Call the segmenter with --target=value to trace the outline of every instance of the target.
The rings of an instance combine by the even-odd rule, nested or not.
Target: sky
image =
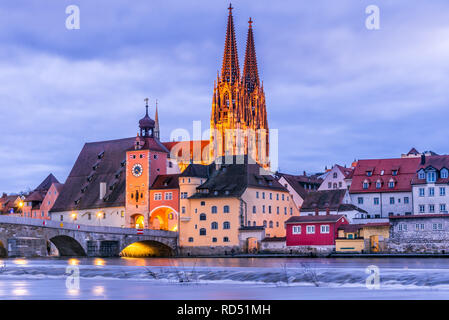
[[[136,136],[138,120],[144,115],[144,98],[149,97],[151,115],[157,98],[162,141],[169,141],[171,132],[179,127],[192,131],[192,121],[201,121],[204,131],[209,125],[214,80],[221,66],[229,2],[218,0],[175,1],[123,0],[110,1],[96,0],[17,0],[0,2],[0,192],[12,193],[34,188],[51,172],[61,181],[65,181],[84,143]],[[397,157],[414,147],[420,151],[431,150],[441,154],[448,153],[449,117],[449,2],[445,0],[422,1],[386,0],[315,0],[251,1],[235,0],[233,4],[238,50],[242,65],[249,17],[252,17],[259,71],[266,95],[269,128],[279,130],[279,170],[294,174],[320,172],[336,163],[349,165],[355,159]],[[80,29],[66,29],[66,8],[76,4],[80,10]],[[373,4],[379,7],[380,29],[366,29],[366,7]]]

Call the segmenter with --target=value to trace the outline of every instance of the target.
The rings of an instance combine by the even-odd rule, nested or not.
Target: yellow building
[[[336,252],[363,252],[367,253],[374,252],[379,252],[383,251],[384,243],[384,239],[389,238],[389,233],[390,225],[387,221],[386,223],[351,224],[341,226],[338,230],[338,237],[336,240]]]
[[[206,166],[192,164],[182,173],[179,179],[180,191],[180,215],[179,242],[183,253],[203,254],[218,253],[256,249],[265,237],[285,237],[284,222],[293,215],[300,215],[286,188],[277,182],[274,177],[268,174],[262,174],[263,170],[257,163],[248,163],[248,158],[244,157],[244,164],[225,164],[219,165],[213,164]]]

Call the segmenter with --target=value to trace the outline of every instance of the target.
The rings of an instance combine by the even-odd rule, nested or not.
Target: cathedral
[[[210,156],[212,161],[223,156],[238,155],[248,155],[264,168],[269,168],[269,133],[265,97],[263,86],[259,78],[251,17],[249,21],[249,25],[247,37],[246,50],[242,75],[240,69],[231,4],[229,10],[223,59],[221,71],[218,75],[214,84],[210,128],[211,133],[210,142]]]

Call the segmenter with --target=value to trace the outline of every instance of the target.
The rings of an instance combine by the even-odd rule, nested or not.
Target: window
[[[226,221],[223,223],[223,229],[226,229],[224,230],[229,229],[230,229],[230,222]]]
[[[265,213],[265,205],[262,205],[262,213]]]
[[[328,189],[331,189],[332,187],[332,183],[330,182],[328,182]]]
[[[342,188],[342,182],[340,180],[339,184],[339,188]]]
[[[418,231],[420,230],[424,230],[424,224],[415,224],[415,230]]]
[[[425,189],[423,188],[419,188],[419,195],[420,197],[424,197],[425,195]]]
[[[213,237],[212,240],[212,242],[217,242],[217,238],[215,237]]]
[[[443,168],[440,173],[442,179],[443,178],[448,178],[448,170],[444,168]]]
[[[88,213],[87,216],[88,216],[88,220],[91,220],[91,213]]]
[[[155,160],[158,159],[158,155],[156,154],[154,154],[153,157]]]
[[[425,206],[423,205],[419,205],[419,211],[420,213],[424,213],[425,211]]]
[[[421,179],[425,179],[425,174],[424,170],[420,170],[418,173],[418,178]]]
[[[256,212],[256,206],[253,206],[252,212],[255,214]]]
[[[205,213],[201,213],[199,217],[200,222],[201,221],[205,221],[206,219],[207,218]]]
[[[333,189],[337,189],[337,183],[333,183]]]
[[[284,201],[284,194],[282,194],[282,201]]]
[[[269,221],[269,228],[273,228],[273,221]]]
[[[223,242],[229,242],[229,238],[228,237],[224,237],[223,240]]]
[[[306,233],[309,234],[314,234],[315,232],[315,226],[313,225],[308,225],[306,228]]]
[[[337,178],[337,173],[335,172],[334,171],[333,176],[334,179]]]
[[[428,192],[429,190],[429,196],[433,197],[434,195],[434,188],[433,187],[429,187]]]
[[[188,197],[188,193],[186,192],[182,192],[181,195],[181,199],[186,199]]]
[[[173,198],[173,193],[171,192],[165,192],[164,195],[165,200],[172,200]]]
[[[369,185],[369,183],[367,182],[363,182],[363,189],[368,189]]]
[[[358,197],[358,204],[363,204],[363,197]]]
[[[193,237],[189,237],[188,242],[194,242],[194,238]]]
[[[276,194],[276,200],[279,200],[279,194]]]
[[[398,231],[407,231],[407,225],[405,224],[399,224],[398,227]]]
[[[372,171],[366,171],[366,175],[368,176],[372,176]]]
[[[262,199],[265,199],[265,192],[262,192]]]
[[[269,204],[268,209],[269,214],[273,213],[271,211],[271,204],[270,206]]]
[[[398,171],[396,170],[392,170],[392,175],[395,176],[397,175]]]
[[[63,215],[60,215],[60,221],[63,221]]]
[[[394,181],[390,181],[389,184],[389,188],[394,188],[395,184],[395,182]]]
[[[291,206],[290,208],[290,215],[294,214],[293,213],[293,210]]]
[[[382,182],[381,181],[377,181],[376,184],[376,188],[379,189],[381,188],[382,184]]]
[[[446,210],[446,204],[440,204],[440,212],[445,212]]]
[[[154,196],[154,200],[162,200],[162,194],[160,193],[155,193]]]
[[[279,214],[280,212],[279,206],[277,206],[276,209],[276,213]]]
[[[284,215],[287,215],[287,207],[284,207]]]
[[[328,225],[321,225],[320,230],[321,228],[320,233],[325,234],[329,233],[330,231],[330,226]]]
[[[211,229],[213,230],[217,230],[218,228],[218,223],[216,222],[212,222],[211,225]]]
[[[404,204],[408,204],[409,202],[409,197],[404,197]]]
[[[436,180],[436,173],[435,171],[431,171],[427,173],[427,182],[435,182]]]
[[[223,212],[225,213],[229,213],[229,206],[227,205],[226,204],[223,208]]]
[[[395,202],[395,201],[394,197],[390,197],[390,204],[394,204]]]
[[[201,201],[200,205],[203,206],[205,206],[205,201]]]
[[[434,204],[429,204],[429,213],[434,213],[435,212],[435,208]]]
[[[211,212],[212,214],[216,214],[217,212],[217,206],[212,206],[211,208]]]
[[[379,199],[380,198],[376,197],[374,199],[374,205],[379,205]]]
[[[440,196],[445,196],[446,191],[445,193],[445,187],[441,187],[439,188],[440,194]]]
[[[206,229],[205,228],[201,228],[199,232],[200,236],[205,236],[206,234]]]
[[[272,200],[272,193],[269,194],[269,199]]]
[[[267,222],[265,219],[263,222],[263,226],[266,227],[267,227]]]
[[[181,208],[181,211],[184,215],[186,212],[186,207],[184,206]]]
[[[443,226],[442,223],[435,223],[432,225],[432,229],[435,230],[443,230]]]
[[[259,198],[259,193],[260,192],[256,191],[256,198]]]

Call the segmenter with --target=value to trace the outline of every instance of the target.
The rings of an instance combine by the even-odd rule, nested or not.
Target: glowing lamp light
[[[68,264],[71,265],[78,265],[80,261],[78,259],[72,258],[68,260]]]
[[[94,260],[94,265],[99,266],[104,266],[105,264],[105,260],[98,258]]]
[[[98,212],[97,214],[97,218],[100,219],[102,216],[103,215],[102,212]]]
[[[22,201],[19,202],[19,206],[21,209],[24,205],[24,202]]]
[[[76,220],[77,216],[77,214],[76,213],[72,213],[71,217],[72,217],[73,220]]]
[[[15,259],[14,262],[15,264],[20,265],[24,265],[28,264],[28,261],[25,259]]]

